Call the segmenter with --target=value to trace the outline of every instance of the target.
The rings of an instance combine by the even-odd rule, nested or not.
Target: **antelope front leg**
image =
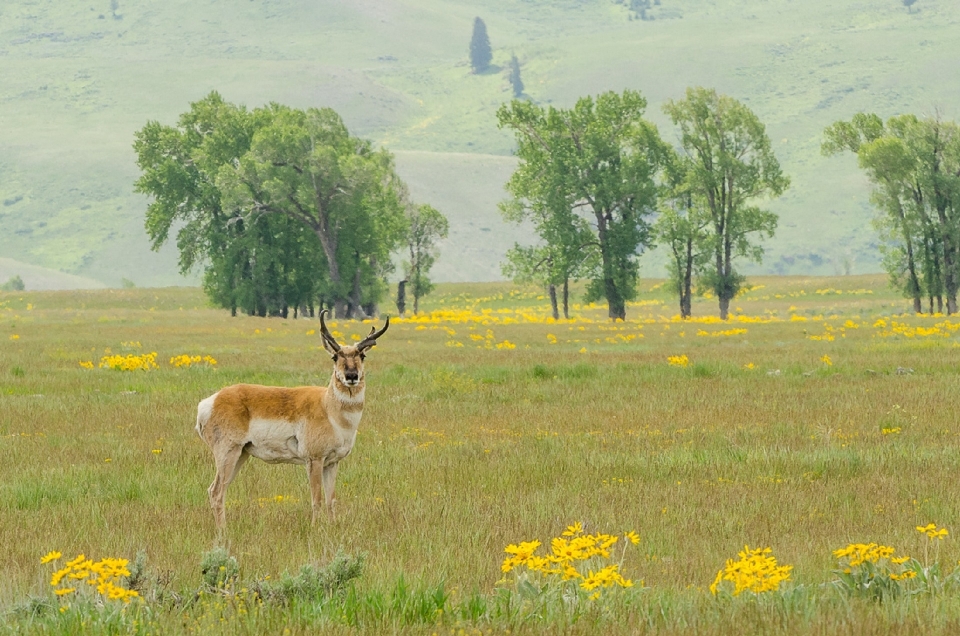
[[[338,467],[338,463],[333,463],[324,467],[322,475],[322,481],[326,507],[330,515],[332,522],[336,519],[334,507],[335,501],[335,484]]]
[[[311,508],[312,512],[311,519],[311,523],[316,524],[322,504],[323,488],[324,466],[322,460],[312,460],[307,465],[307,469],[311,495]]]

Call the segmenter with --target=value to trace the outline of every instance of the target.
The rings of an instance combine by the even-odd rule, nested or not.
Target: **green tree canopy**
[[[702,273],[709,259],[711,235],[709,230],[710,216],[701,196],[694,194],[688,180],[688,171],[692,169],[690,158],[678,156],[675,152],[670,152],[663,171],[662,190],[659,202],[659,215],[654,226],[655,241],[669,249],[671,255],[666,264],[672,287],[678,293],[681,318],[692,316],[693,277]]]
[[[401,245],[407,225],[401,201],[404,189],[393,168],[392,157],[384,150],[373,150],[369,143],[351,136],[337,114],[329,109],[298,110],[276,104],[250,111],[225,102],[218,94],[213,93],[191,106],[174,127],[150,121],[137,135],[135,145],[142,174],[136,189],[154,197],[147,211],[146,227],[155,249],[166,241],[174,224],[180,225],[177,236],[182,272],[206,262],[205,288],[223,306],[250,308],[251,290],[244,291],[244,280],[255,288],[260,298],[281,294],[281,303],[298,305],[315,298],[334,307],[337,317],[358,317],[372,311],[385,290],[384,278],[392,266],[391,252]],[[258,313],[264,312],[262,302],[254,304]]]
[[[428,274],[434,263],[437,255],[437,244],[439,240],[447,237],[449,230],[448,220],[437,210],[429,205],[409,204],[406,209],[407,225],[405,240],[410,260],[404,262],[404,272],[414,298],[414,314],[419,313],[419,299],[432,291],[433,285],[429,278]]]
[[[664,110],[681,131],[681,148],[688,161],[685,180],[692,196],[703,203],[710,216],[712,267],[704,273],[704,280],[717,294],[721,319],[727,319],[730,300],[735,297],[742,283],[742,278],[734,267],[734,260],[740,256],[759,262],[762,258],[763,248],[752,241],[756,234],[772,237],[777,226],[778,216],[757,206],[755,201],[768,196],[780,196],[789,186],[789,180],[782,172],[762,123],[750,109],[735,99],[717,94],[714,89],[688,88],[685,99],[666,102]]]
[[[945,294],[948,314],[957,312],[957,295],[960,284],[960,129],[955,122],[945,122],[935,117],[920,119],[913,115],[902,115],[890,118],[885,124],[876,114],[859,113],[850,120],[836,122],[825,130],[822,151],[829,156],[847,150],[856,154],[860,165],[875,187],[871,197],[880,214],[874,222],[883,238],[883,261],[893,283],[912,299],[915,312],[922,312],[922,296],[928,297],[930,312],[941,311]]]
[[[655,127],[642,117],[647,101],[637,92],[628,90],[621,94],[610,92],[580,99],[572,109],[543,108],[525,101],[515,100],[498,111],[500,126],[512,129],[516,135],[519,166],[506,186],[513,198],[502,206],[513,219],[532,219],[542,240],[558,254],[581,253],[592,266],[589,272],[588,300],[606,298],[610,319],[625,319],[627,301],[635,298],[638,273],[637,255],[649,242],[649,227],[645,218],[655,210],[657,192],[654,178],[664,154],[664,148]]]

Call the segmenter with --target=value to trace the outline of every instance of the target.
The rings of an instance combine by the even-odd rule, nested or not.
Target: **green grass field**
[[[599,307],[575,305],[571,322],[550,323],[544,296],[504,284],[440,285],[420,319],[396,320],[368,358],[367,404],[354,453],[340,465],[337,521],[310,526],[306,474],[298,467],[250,461],[227,493],[228,549],[240,564],[240,579],[230,593],[202,591],[200,563],[217,539],[205,492],[213,476],[212,458],[193,430],[197,402],[227,384],[249,382],[290,386],[327,383],[331,368],[311,321],[228,317],[191,288],[0,293],[0,538],[7,550],[2,571],[2,630],[37,633],[261,633],[333,631],[436,633],[540,632],[589,633],[952,633],[960,622],[960,590],[953,574],[959,558],[957,409],[959,324],[945,317],[908,317],[906,302],[888,291],[881,276],[759,279],[737,302],[730,323],[717,322],[712,301],[701,299],[694,304],[695,321],[681,323],[661,283],[647,280],[625,323],[608,323]],[[621,571],[635,586],[594,600],[536,596],[499,571],[506,545],[536,539],[546,543],[576,521],[590,532],[638,532],[641,543],[626,547]],[[905,580],[901,597],[872,601],[837,591],[833,549],[872,541],[941,568],[942,585]],[[144,599],[130,604],[54,595],[48,580],[56,565],[39,563],[48,551],[99,558],[147,556]],[[342,597],[281,602],[254,600],[249,590],[309,563],[326,564],[339,552],[366,555],[363,573]],[[745,545],[771,548],[779,563],[794,566],[781,591],[715,599],[708,590],[716,572]],[[157,370],[129,372],[80,366],[108,355],[157,353]],[[175,368],[167,361],[180,354],[211,355],[216,367]],[[370,326],[342,321],[331,327],[348,342]],[[952,534],[934,544],[914,529],[931,522]],[[671,366],[667,357],[686,355],[689,366]]]
[[[958,84],[950,80],[960,45],[953,35],[960,20],[960,5],[951,0],[921,0],[909,11],[897,0],[857,3],[829,1],[662,0],[649,21],[632,20],[624,5],[608,0],[550,2],[405,0],[390,3],[299,0],[280,4],[256,0],[226,10],[215,2],[121,1],[114,17],[106,0],[83,4],[36,0],[11,0],[0,5],[0,56],[4,65],[0,108],[0,255],[25,262],[88,277],[116,287],[123,275],[141,286],[180,284],[174,249],[151,254],[141,225],[147,201],[131,192],[137,174],[131,145],[134,132],[152,118],[169,123],[212,89],[251,108],[273,100],[299,107],[330,106],[341,112],[352,131],[397,151],[401,175],[418,184],[413,193],[451,218],[451,233],[437,267],[444,281],[488,280],[519,230],[503,228],[494,204],[500,199],[513,140],[496,126],[495,110],[511,96],[503,69],[512,53],[520,58],[528,97],[542,104],[569,106],[580,96],[608,90],[639,89],[650,99],[649,114],[670,141],[676,138],[660,109],[665,100],[681,97],[687,86],[704,84],[745,101],[763,120],[793,188],[771,206],[782,218],[764,265],[747,273],[862,273],[880,270],[866,184],[852,157],[820,158],[822,128],[862,109],[886,115],[934,112],[957,119]],[[476,14],[485,18],[494,49],[494,70],[473,76],[466,62],[471,23]],[[470,266],[461,254],[481,244],[490,259]],[[645,259],[648,276],[659,270],[657,255]]]

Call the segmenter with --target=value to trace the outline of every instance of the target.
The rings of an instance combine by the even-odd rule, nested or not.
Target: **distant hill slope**
[[[0,257],[0,284],[15,276],[19,276],[24,283],[25,291],[48,290],[95,289],[106,287],[101,281],[69,274],[21,262],[8,258]]]
[[[874,272],[879,268],[866,185],[852,157],[823,159],[818,150],[822,128],[865,108],[887,116],[902,112],[928,113],[939,107],[944,117],[957,118],[960,4],[953,0],[919,0],[910,12],[897,0],[861,2],[768,0],[663,0],[643,22],[614,0],[490,0],[484,3],[437,0],[257,0],[225,4],[208,0],[120,0],[115,16],[108,1],[7,0],[0,4],[0,123],[0,255],[116,285],[123,276],[143,285],[180,284],[174,247],[151,253],[141,227],[145,200],[131,192],[136,173],[131,146],[133,132],[151,118],[170,123],[194,101],[215,88],[228,99],[254,106],[273,100],[297,106],[327,105],[339,110],[353,131],[397,151],[399,169],[416,196],[450,215],[453,227],[436,272],[438,280],[487,280],[500,272],[496,259],[525,232],[500,223],[495,206],[510,168],[511,137],[496,127],[495,110],[511,96],[502,68],[513,52],[519,57],[529,98],[544,104],[571,105],[578,96],[628,87],[642,90],[650,101],[649,114],[669,140],[676,139],[659,107],[691,85],[713,86],[748,103],[764,121],[793,188],[771,206],[782,219],[760,271],[770,273]],[[495,52],[494,69],[483,75],[471,75],[466,60],[472,20],[477,14],[485,19]],[[646,272],[656,269],[656,256],[646,258]]]

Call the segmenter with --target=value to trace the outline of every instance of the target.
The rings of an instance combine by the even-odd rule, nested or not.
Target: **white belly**
[[[306,453],[303,444],[303,423],[292,423],[283,421],[260,419],[253,419],[250,423],[245,451],[252,456],[270,463],[293,463],[302,464],[306,463]]]

